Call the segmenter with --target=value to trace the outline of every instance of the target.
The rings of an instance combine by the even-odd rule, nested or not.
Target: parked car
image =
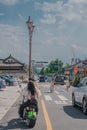
[[[23,82],[22,81],[22,80],[15,76],[9,75],[9,76],[15,83],[15,85],[17,85]]]
[[[5,87],[6,85],[6,81],[0,77],[0,81]]]
[[[77,105],[81,107],[83,111],[84,114],[87,114],[87,77],[83,78],[80,82],[79,85],[75,86],[74,85],[74,89],[72,93],[72,105],[75,107]]]
[[[58,76],[55,77],[55,84],[57,84],[64,85],[64,81],[63,77],[58,75]]]
[[[4,75],[0,75],[0,77],[6,81],[6,85],[8,86],[12,86],[16,85],[15,81],[10,78],[9,77]]]
[[[0,79],[0,91],[1,89],[6,87],[6,86]]]

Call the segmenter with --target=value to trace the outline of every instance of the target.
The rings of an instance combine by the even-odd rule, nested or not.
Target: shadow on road
[[[23,120],[19,119],[13,119],[8,122],[6,123],[8,124],[3,124],[1,125],[0,123],[0,130],[11,130],[9,129],[14,130],[19,128],[23,130],[23,129],[26,130],[24,129],[29,129],[29,128],[25,123]]]
[[[81,108],[77,107],[74,108],[73,106],[63,106],[64,112],[66,113],[73,118],[80,119],[87,119],[87,115],[84,115],[82,112]]]
[[[0,89],[0,91],[5,91],[2,89]]]

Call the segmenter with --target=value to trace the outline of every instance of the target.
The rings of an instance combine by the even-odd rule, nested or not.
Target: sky
[[[0,59],[2,59],[7,58],[10,54],[15,58],[23,63],[29,63],[29,34],[26,22],[27,21],[29,16],[31,17],[35,26],[32,37],[32,51],[31,56],[32,54],[32,60],[39,61],[47,61],[49,62],[56,59],[62,60],[65,64],[67,63],[71,63],[71,59],[72,57],[76,58],[80,58],[82,60],[86,58],[87,58],[87,0],[0,0]]]

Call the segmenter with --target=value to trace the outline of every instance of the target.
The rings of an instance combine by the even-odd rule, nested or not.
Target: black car
[[[45,76],[39,76],[39,82],[45,82]]]
[[[65,85],[64,84],[64,80],[62,76],[56,76],[55,79],[55,84]]]

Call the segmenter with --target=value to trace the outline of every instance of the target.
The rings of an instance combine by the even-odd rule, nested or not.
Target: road
[[[64,87],[65,86],[59,86],[57,85],[56,84],[54,93],[50,93],[49,88],[50,85],[47,83],[40,83],[39,86],[41,93],[41,95],[39,99],[38,98],[39,112],[36,125],[32,130],[68,130],[66,129],[71,130],[87,130],[87,116],[82,113],[81,109],[77,107],[78,108],[73,108],[71,104],[71,94],[72,88],[70,88],[69,92],[66,91]],[[0,130],[22,130],[29,129],[23,121],[19,119],[17,111],[18,111],[18,105],[21,99],[22,98],[19,98],[4,117],[0,122]]]

